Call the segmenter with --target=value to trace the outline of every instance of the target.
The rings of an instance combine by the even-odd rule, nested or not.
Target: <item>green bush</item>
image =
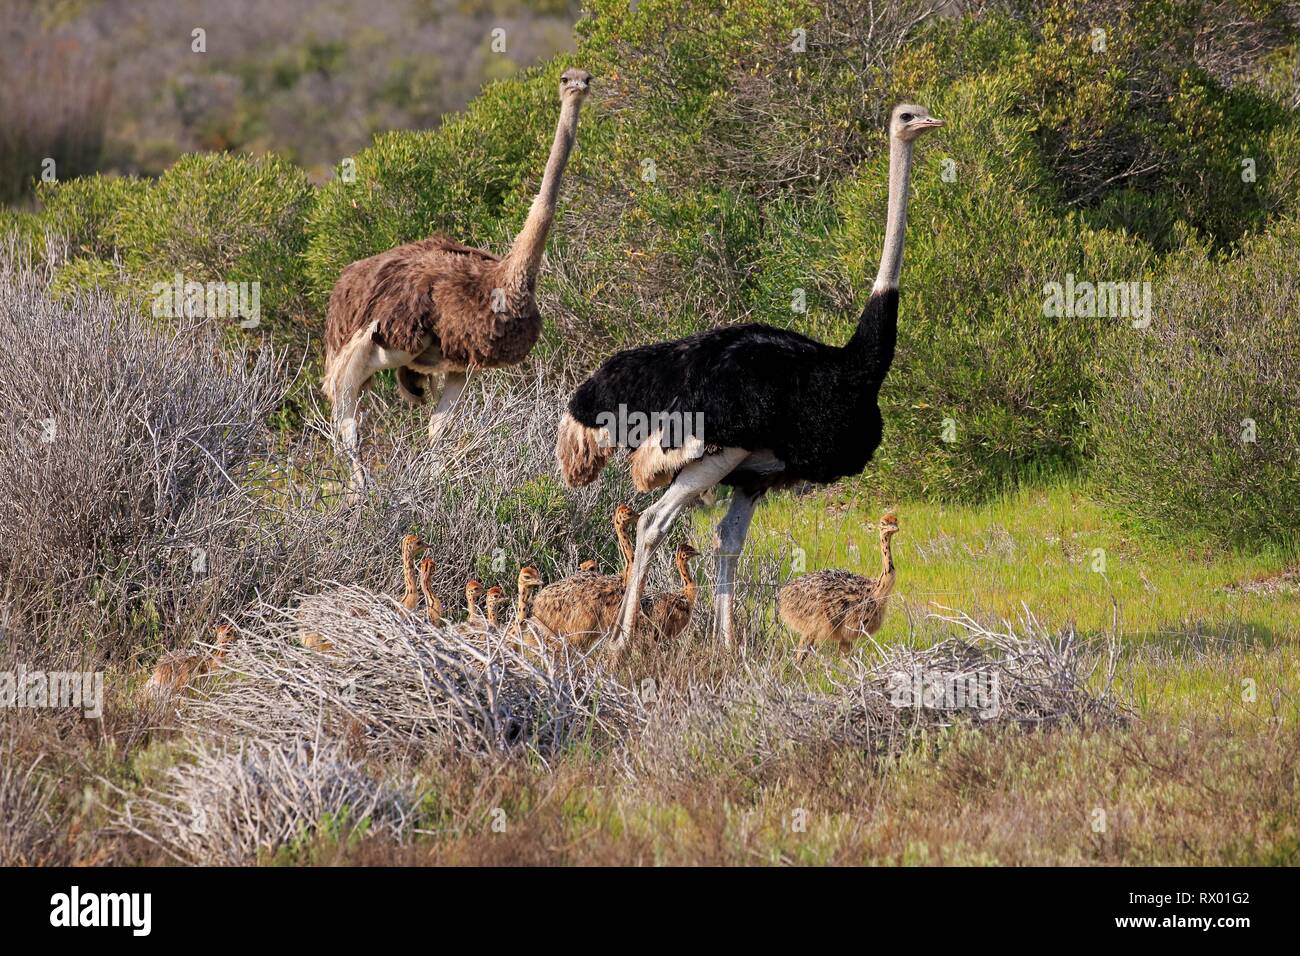
[[[133,197],[123,208],[118,228],[120,247],[129,273],[146,288],[156,282],[170,282],[179,273],[187,282],[259,282],[263,326],[274,334],[290,335],[300,327],[305,313],[305,282],[302,257],[306,242],[306,218],[313,202],[313,191],[303,171],[274,156],[251,157],[225,154],[196,154],[183,157],[147,190]]]
[[[85,177],[38,184],[37,199],[41,206],[40,221],[42,227],[67,240],[70,257],[112,258],[120,247],[120,228],[123,212],[133,203],[140,201],[149,190],[149,183],[135,178],[96,175]]]
[[[1295,544],[1300,524],[1300,276],[1295,253],[1300,246],[1300,220],[1292,219],[1244,245],[1239,255],[1224,262],[1202,247],[1185,251],[1158,287],[1154,320],[1148,329],[1119,328],[1099,351],[1092,412],[1096,483],[1109,498],[1151,527],[1168,534],[1202,533],[1223,541],[1242,544]]]

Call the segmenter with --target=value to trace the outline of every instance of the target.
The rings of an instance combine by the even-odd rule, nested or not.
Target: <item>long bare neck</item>
[[[403,555],[403,571],[405,591],[402,601],[403,606],[408,610],[412,610],[417,606],[419,599],[419,593],[417,589],[416,574],[414,566],[414,555],[404,550]]]
[[[887,218],[885,239],[877,275],[873,288],[873,294],[888,289],[897,289],[902,265],[908,199],[912,161],[912,143],[891,136]]]
[[[496,628],[498,624],[497,613],[497,602],[495,598],[489,597],[486,606],[486,616],[487,622],[491,627]]]
[[[697,586],[694,581],[690,571],[688,560],[683,556],[678,555],[677,564],[683,585],[682,593],[689,605],[694,606],[697,594]]]
[[[880,546],[882,558],[882,570],[877,580],[876,587],[876,596],[880,598],[887,597],[892,591],[895,585],[896,575],[891,546],[892,536],[886,535],[881,538]]]
[[[526,220],[503,264],[507,287],[532,291],[534,287],[548,235],[554,218],[561,179],[576,138],[580,106],[578,99],[564,99],[553,143],[539,191],[532,204]]]
[[[521,628],[531,614],[531,610],[533,591],[531,587],[526,585],[520,585],[515,620],[515,624]]]
[[[466,591],[467,615],[467,619],[472,622],[480,620],[481,616],[477,603],[476,598],[472,592]]]
[[[846,348],[846,353],[865,374],[870,385],[878,389],[892,363],[897,336],[898,283],[901,270],[912,157],[912,144],[891,136],[889,186],[885,237],[878,273],[869,299],[859,320],[857,328]]]
[[[634,550],[627,531],[627,525],[621,523],[616,529],[616,535],[623,560],[623,564],[620,574],[623,585],[626,589],[634,554]]]

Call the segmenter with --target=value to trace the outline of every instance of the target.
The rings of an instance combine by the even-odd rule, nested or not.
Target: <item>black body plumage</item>
[[[881,441],[883,425],[877,394],[893,358],[896,340],[898,293],[894,288],[871,295],[850,342],[843,348],[827,345],[795,332],[760,324],[731,326],[672,341],[625,350],[611,357],[574,392],[567,410],[582,426],[600,427],[602,416],[621,412],[701,414],[702,439],[708,446],[769,450],[785,465],[780,471],[759,473],[743,465],[723,481],[751,493],[800,482],[830,483],[863,470]]]

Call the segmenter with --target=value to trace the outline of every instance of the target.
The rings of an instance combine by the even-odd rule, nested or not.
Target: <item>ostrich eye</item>
[[[900,116],[901,120],[905,122],[910,122],[913,118],[913,114],[909,113],[905,113]]]

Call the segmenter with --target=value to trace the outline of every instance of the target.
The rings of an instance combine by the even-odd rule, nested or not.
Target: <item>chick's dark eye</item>
[[[910,122],[913,118],[913,114],[907,113],[903,113],[899,118],[905,122]]]

